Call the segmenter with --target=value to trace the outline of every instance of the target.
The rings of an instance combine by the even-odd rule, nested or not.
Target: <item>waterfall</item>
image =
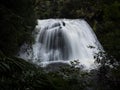
[[[56,62],[61,62],[66,63],[73,60],[79,60],[80,63],[89,68],[94,62],[94,55],[100,51],[98,50],[103,48],[102,47],[97,39],[97,38],[92,29],[85,20],[79,19],[47,19],[43,20],[38,20],[38,24],[36,27],[34,32],[33,33],[35,39],[35,43],[32,45],[32,49],[27,49],[27,53],[25,52],[20,51],[20,57],[25,59],[29,59],[33,61],[32,62],[39,64],[43,64],[43,65]],[[28,47],[27,46],[26,44],[22,46],[22,50],[24,47],[24,49]]]

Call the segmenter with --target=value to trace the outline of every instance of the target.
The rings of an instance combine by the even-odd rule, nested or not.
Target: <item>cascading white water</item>
[[[75,19],[76,20],[66,19],[46,19],[44,20],[38,20],[38,24],[34,32],[35,39],[35,43],[33,44],[32,49],[33,50],[29,51],[29,55],[24,53],[20,53],[20,57],[24,58],[25,59],[32,59],[33,61],[34,62],[40,64],[40,63],[44,64],[54,62],[68,62],[72,60],[79,60],[79,62],[89,68],[94,62],[94,54],[99,52],[99,48],[100,50],[102,48],[93,31],[90,26],[89,26],[85,20]],[[24,46],[25,48],[25,45]]]

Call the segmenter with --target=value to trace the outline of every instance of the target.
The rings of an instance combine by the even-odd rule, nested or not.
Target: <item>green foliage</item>
[[[0,3],[0,90],[67,90],[65,89],[72,90],[120,90],[116,88],[118,88],[120,84],[120,59],[119,61],[120,55],[120,27],[119,23],[120,17],[120,2],[117,0],[61,0],[1,0]],[[96,62],[100,64],[97,69],[94,69],[88,72],[89,71],[82,70],[82,68],[81,67],[77,67],[78,63],[77,61],[73,62],[71,62],[73,66],[65,66],[61,68],[58,71],[54,72],[46,72],[42,69],[41,68],[36,66],[21,59],[12,56],[18,51],[20,46],[24,43],[32,43],[33,39],[31,35],[32,30],[33,30],[36,23],[36,18],[44,19],[45,18],[83,18],[87,20],[93,28],[102,44],[107,54],[102,52],[98,53],[95,57],[96,58]],[[90,48],[92,48],[91,45]]]
[[[3,90],[9,90],[7,89],[12,90],[16,90],[18,88],[19,90],[20,86],[20,82],[22,79],[22,77],[21,77],[24,71],[25,72],[28,70],[34,70],[35,68],[36,67],[31,64],[21,59],[19,59],[15,57],[6,57],[1,51],[0,53],[0,89]]]
[[[31,33],[34,28],[36,19],[35,16],[34,5],[33,1],[35,0],[22,0],[18,1],[14,0],[2,0],[0,4],[0,29],[1,27],[0,34],[0,50],[6,54],[12,55],[16,53],[19,49],[19,47],[25,42],[29,42],[29,44],[32,40],[32,38]]]
[[[37,0],[39,1],[38,4],[36,11],[38,12],[38,17],[41,18],[88,18],[88,19],[93,17],[97,10],[97,9],[93,7],[97,4],[93,1],[89,0],[85,1],[86,0]]]
[[[104,52],[100,52],[94,57],[96,58],[96,62],[99,64],[98,69],[95,73],[98,73],[96,74],[97,78],[95,82],[98,84],[96,85],[95,83],[94,86],[95,90],[97,89],[98,90],[115,90],[113,89],[118,90],[120,89],[118,88],[120,84],[120,67],[119,62],[117,62],[115,58],[111,56]]]
[[[66,87],[69,90],[78,90],[83,89],[81,90],[86,90],[86,86],[90,84],[89,83],[88,76],[89,76],[87,71],[83,71],[81,68],[77,67],[76,66],[75,64],[71,66],[67,66],[63,67],[59,70],[55,72],[46,72],[41,68],[36,66],[21,59],[13,57],[6,57],[1,51],[0,54],[0,90],[28,90],[26,89],[33,90],[66,90]]]
[[[88,81],[89,75],[87,71],[83,71],[82,69],[83,68],[79,66],[78,68],[77,65],[79,64],[73,64],[70,66],[66,66],[59,68],[61,69],[55,72],[48,72],[48,76],[50,80],[53,84],[55,86],[55,90],[66,90],[66,88],[69,90],[87,90],[88,86],[89,88],[90,83],[89,79]],[[73,62],[73,63],[77,63],[75,62],[77,61]]]

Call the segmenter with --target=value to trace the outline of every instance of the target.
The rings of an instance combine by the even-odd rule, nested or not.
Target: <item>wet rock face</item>
[[[65,22],[62,22],[63,26],[65,26]]]
[[[69,67],[70,65],[65,63],[57,62],[58,63],[53,63],[49,64],[45,67],[43,69],[48,72],[54,72],[58,71],[62,68],[65,67]]]

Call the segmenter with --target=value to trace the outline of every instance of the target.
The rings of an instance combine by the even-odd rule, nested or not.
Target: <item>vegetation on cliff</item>
[[[120,59],[119,61],[120,55],[120,27],[119,23],[120,17],[120,2],[117,0],[61,0],[1,0],[0,3],[0,90],[56,90],[67,90],[65,89],[72,90],[119,90],[120,80]],[[81,68],[83,67],[76,67],[74,63],[70,66],[63,67],[59,70],[54,72],[47,72],[43,69],[24,60],[19,58],[15,57],[16,54],[19,50],[20,46],[24,43],[29,43],[29,44],[33,42],[33,39],[31,33],[33,31],[36,24],[36,19],[38,18],[42,19],[49,18],[83,18],[88,21],[91,26],[92,26],[104,48],[107,53],[99,52],[101,53],[96,54],[95,59],[96,57],[96,62],[101,64],[98,68],[90,71],[86,71]],[[102,59],[98,58],[98,57],[102,56],[103,58]]]

